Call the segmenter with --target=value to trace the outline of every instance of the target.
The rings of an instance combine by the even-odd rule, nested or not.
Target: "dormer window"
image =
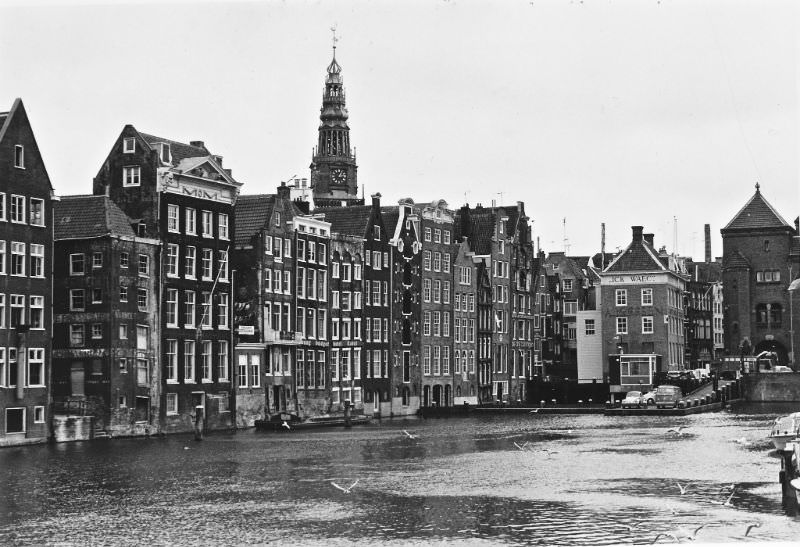
[[[378,225],[374,225],[373,228],[373,238],[377,240],[381,239],[381,233],[380,226]]]
[[[171,163],[171,152],[169,143],[159,143],[159,154],[160,158],[163,163]]]
[[[276,227],[280,227],[281,223],[281,216],[280,212],[276,212],[275,215],[275,225]]]
[[[123,141],[123,153],[134,153],[135,151],[135,138],[129,137],[131,138],[125,138]]]
[[[24,169],[24,145],[15,145],[14,167]]]

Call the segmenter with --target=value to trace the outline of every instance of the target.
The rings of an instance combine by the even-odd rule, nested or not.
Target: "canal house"
[[[158,290],[159,282],[155,268],[161,247],[157,239],[136,236],[135,223],[107,196],[63,196],[54,206],[55,239],[54,243],[53,346],[52,396],[53,404],[53,430],[57,441],[103,436],[155,434],[160,431],[160,370],[158,366],[160,352]]]
[[[159,301],[160,365],[162,386],[161,405],[162,432],[193,431],[197,426],[209,429],[228,428],[233,425],[232,376],[231,363],[233,347],[231,281],[229,258],[235,236],[234,209],[241,185],[223,165],[223,158],[210,152],[200,140],[188,144],[143,133],[131,125],[125,125],[94,180],[93,195],[107,195],[134,222],[136,236],[158,240],[161,245],[159,257],[154,263],[137,263],[142,275],[157,276],[160,288]]]
[[[0,202],[0,446],[23,444],[45,440],[48,436],[52,317],[52,251],[53,229],[52,216],[53,190],[22,100],[17,98],[8,112],[0,112]]]

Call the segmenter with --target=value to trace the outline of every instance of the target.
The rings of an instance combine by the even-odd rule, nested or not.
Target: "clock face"
[[[331,174],[332,182],[335,184],[345,184],[347,180],[347,172],[343,169],[336,168],[332,170]]]

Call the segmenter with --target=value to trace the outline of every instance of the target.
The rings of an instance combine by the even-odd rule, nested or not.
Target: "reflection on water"
[[[154,439],[126,439],[4,449],[0,453],[0,544],[57,543],[166,544],[291,542],[309,544],[347,544],[355,541],[413,543],[443,542],[581,545],[649,543],[660,534],[672,534],[680,540],[694,535],[703,542],[742,541],[748,524],[759,523],[748,535],[760,541],[792,540],[800,534],[800,521],[784,514],[777,477],[780,465],[765,438],[776,412],[744,410],[682,417],[628,417],[531,415],[423,420],[385,421],[355,428],[278,434],[249,431],[208,436],[202,443],[183,436]],[[337,489],[330,482],[346,486],[359,480],[348,494]],[[673,536],[662,536],[658,542],[674,542]],[[682,425],[681,435],[667,431]],[[402,429],[420,436],[409,439]]]

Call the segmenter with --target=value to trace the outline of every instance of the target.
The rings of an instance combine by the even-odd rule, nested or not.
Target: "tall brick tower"
[[[357,168],[355,154],[351,153],[347,110],[340,66],[336,60],[335,53],[337,40],[334,34],[333,49],[333,59],[328,67],[323,96],[318,133],[318,144],[314,151],[310,169],[314,203],[316,207],[363,205],[365,200],[358,197]]]

